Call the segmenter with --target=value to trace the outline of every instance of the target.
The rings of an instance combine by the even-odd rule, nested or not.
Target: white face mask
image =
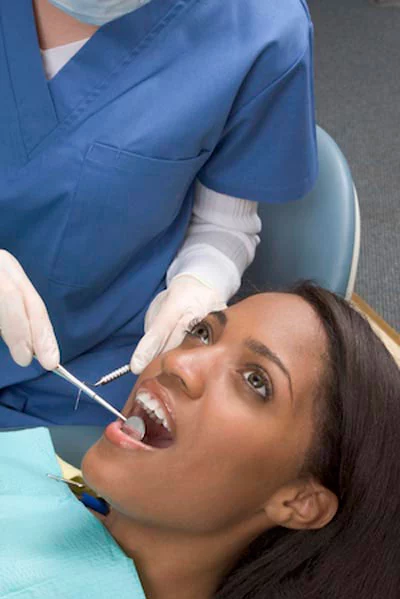
[[[95,25],[102,25],[110,21],[114,20],[147,4],[151,0],[49,0],[53,5],[82,22]]]

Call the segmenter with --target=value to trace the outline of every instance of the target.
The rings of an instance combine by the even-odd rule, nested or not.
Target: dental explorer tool
[[[133,415],[128,419],[124,416],[115,408],[105,400],[99,396],[62,366],[58,365],[52,372],[69,382],[93,399],[99,403],[105,408],[121,419],[128,428],[138,436],[139,440],[143,439],[146,433],[146,427],[142,419]]]
[[[119,411],[93,391],[85,384],[73,375],[62,366],[58,365],[52,372],[57,375],[66,380],[72,384],[76,387],[82,390],[84,393],[125,422],[127,421],[126,417],[122,415]],[[34,356],[36,359],[38,358]]]
[[[69,382],[74,385],[91,398],[96,401],[100,404],[105,408],[124,421],[128,420],[119,411],[93,391],[82,382],[66,370],[63,366],[59,365],[52,371],[56,374],[63,378]]]
[[[135,416],[132,416],[125,421],[124,426],[129,428],[136,433],[140,441],[145,437],[146,431],[146,427],[144,423],[143,419]],[[126,365],[113,371],[107,375],[103,376],[100,380],[93,385],[95,386],[105,385],[131,372],[129,363]]]
[[[100,379],[94,384],[95,387],[105,385],[131,372],[130,366],[131,365],[127,364],[115,370],[104,376]]]

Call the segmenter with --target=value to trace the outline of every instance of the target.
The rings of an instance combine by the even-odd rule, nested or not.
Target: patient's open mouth
[[[144,435],[140,441],[144,444],[156,448],[164,448],[168,447],[173,443],[174,437],[169,414],[163,404],[157,397],[147,390],[139,389],[137,393],[132,407],[127,415],[128,421],[132,416],[142,420],[145,428]],[[139,435],[133,431],[125,423],[121,425],[121,430],[126,434],[137,438]]]

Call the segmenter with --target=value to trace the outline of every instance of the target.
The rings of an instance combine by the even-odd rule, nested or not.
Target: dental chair
[[[303,199],[279,205],[259,204],[259,214],[263,224],[262,239],[254,262],[244,275],[242,288],[257,290],[279,289],[292,284],[301,279],[311,280],[349,299],[353,292],[358,262],[360,242],[360,222],[358,201],[356,191],[347,161],[334,140],[322,129],[318,128],[319,177],[313,190]],[[79,468],[84,453],[102,435],[103,427],[87,426],[56,426],[49,429],[57,454],[65,461]]]
[[[319,163],[319,176],[315,186],[309,194],[300,200],[281,204],[260,203],[258,212],[262,222],[262,238],[254,261],[243,277],[243,287],[251,285],[261,290],[281,289],[301,280],[310,280],[348,299],[352,296],[358,264],[360,243],[360,217],[358,200],[356,190],[347,161],[334,140],[322,129],[317,127],[317,136]]]

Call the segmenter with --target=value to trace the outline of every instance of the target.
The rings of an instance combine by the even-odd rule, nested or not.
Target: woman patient
[[[29,511],[32,502],[44,501],[39,492],[28,502],[12,497],[12,514],[18,528],[17,509],[29,510],[13,549],[5,547],[2,567],[0,536],[0,582],[8,576],[7,597],[54,597],[49,581],[58,559],[51,554],[64,546],[56,595],[67,599],[100,597],[93,589],[93,579],[111,579],[111,542],[123,562],[120,572],[136,577],[136,591],[119,576],[121,592],[114,591],[116,597],[142,598],[155,599],[394,599],[400,598],[400,370],[364,319],[345,302],[324,290],[304,284],[292,292],[258,294],[191,325],[180,347],[155,358],[140,376],[124,408],[124,416],[143,418],[147,429],[142,443],[123,431],[120,420],[109,425],[100,440],[85,455],[81,468],[87,484],[109,503],[110,510],[100,523],[59,483],[54,483],[54,504],[47,504],[39,528]],[[76,594],[77,568],[65,587],[71,545],[85,574],[94,553],[94,538],[101,538],[97,544],[107,566],[100,566],[83,593]],[[34,594],[15,594],[12,568],[19,568],[23,581],[34,578]],[[35,466],[27,468],[33,490],[38,479]],[[39,552],[30,547],[44,547],[48,568],[42,567]],[[54,508],[57,524],[45,526],[46,515]],[[28,530],[46,537],[41,546],[30,541],[38,536]],[[0,499],[0,522],[8,524]],[[63,513],[72,502],[72,511],[60,524]],[[95,531],[86,536],[82,519]],[[101,581],[102,598],[111,595]],[[7,461],[15,459],[11,448]]]
[[[141,444],[121,431],[121,422],[112,424],[84,457],[82,469],[86,482],[110,503],[110,511],[102,523],[135,564],[148,599],[206,599],[379,598],[394,599],[400,597],[400,370],[364,319],[344,301],[321,289],[304,284],[291,293],[255,295],[190,327],[180,347],[156,358],[142,373],[122,413],[143,417],[148,431]],[[156,412],[157,424],[146,414],[144,405]]]

